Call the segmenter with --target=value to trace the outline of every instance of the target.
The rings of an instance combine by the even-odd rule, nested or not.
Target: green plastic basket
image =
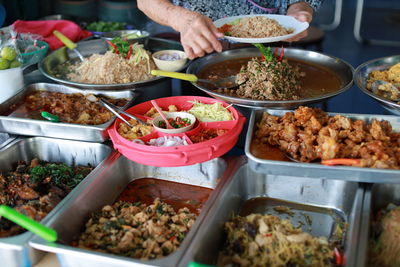
[[[21,53],[21,57],[23,62],[23,65],[26,65],[38,63],[40,61],[45,57],[49,48],[49,46],[46,42],[39,40],[38,39],[37,44],[40,48],[41,47],[43,48],[39,50],[26,53]]]

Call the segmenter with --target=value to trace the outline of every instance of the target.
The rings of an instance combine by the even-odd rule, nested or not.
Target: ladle
[[[84,58],[77,48],[76,48],[77,46],[78,45],[73,42],[67,37],[60,32],[56,30],[52,32],[64,45],[75,52],[78,56],[81,61],[84,61]]]
[[[375,94],[380,95],[379,91],[380,91],[387,92],[379,89],[379,86],[389,84],[391,83],[381,80],[375,80],[372,84],[372,92]],[[393,91],[397,91],[398,95],[400,95],[400,84],[391,84],[391,87],[390,87]],[[396,101],[400,101],[400,98],[396,98],[398,99],[392,99],[390,100]]]
[[[205,79],[198,78],[196,75],[176,72],[172,72],[159,70],[153,70],[152,69],[151,74],[157,76],[161,76],[179,79],[188,81],[196,83],[199,82],[210,84],[214,87],[217,88],[236,89],[241,84],[238,84],[236,80],[236,76],[230,76],[213,81]]]
[[[170,124],[168,120],[162,110],[158,105],[155,100],[151,100],[151,103],[158,112],[165,122],[166,124],[167,129],[174,129]]]

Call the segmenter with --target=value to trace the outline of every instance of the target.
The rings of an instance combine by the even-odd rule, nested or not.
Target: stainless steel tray
[[[263,112],[267,112],[272,115],[278,116],[282,116],[287,112],[293,112],[289,110],[275,110],[268,109],[264,110],[254,110],[251,116],[247,133],[245,148],[245,154],[248,156],[250,165],[255,171],[270,174],[295,176],[326,179],[336,179],[350,181],[376,183],[400,183],[400,171],[398,170],[367,168],[340,166],[326,166],[315,163],[303,163],[268,160],[261,159],[254,156],[250,151],[250,147],[256,127],[257,123],[261,120]],[[369,122],[373,119],[386,120],[390,122],[394,131],[400,131],[400,117],[394,116],[354,114],[347,114],[341,113],[341,115],[354,119],[360,119]],[[335,115],[339,113],[327,113],[330,115]]]
[[[64,47],[63,47],[51,53],[39,63],[39,69],[44,76],[59,83],[83,89],[107,90],[126,89],[136,89],[145,91],[155,85],[159,85],[158,92],[165,89],[161,86],[163,81],[169,81],[169,78],[163,77],[155,77],[151,80],[118,84],[90,84],[70,81],[65,77],[59,77],[55,72],[55,70],[59,65],[68,61],[73,62],[78,60],[76,53]],[[88,57],[96,53],[103,54],[108,50],[109,46],[103,39],[96,39],[94,40],[85,41],[77,43],[77,48],[84,57]],[[172,49],[184,50],[179,42],[149,37],[144,48],[153,52],[161,50]],[[188,66],[189,62],[179,70],[180,71],[184,69]]]
[[[64,244],[70,242],[74,236],[76,237],[81,233],[83,225],[87,222],[92,212],[99,210],[105,205],[112,204],[127,185],[135,179],[148,177],[211,188],[215,187],[218,179],[220,183],[226,180],[228,174],[223,171],[232,169],[232,167],[227,166],[226,162],[219,158],[206,162],[189,166],[169,168],[165,167],[155,167],[143,165],[133,162],[122,156],[108,160],[104,166],[103,170],[91,184],[86,188],[76,193],[55,217],[54,217],[45,224],[58,232],[59,236],[66,243],[49,243],[38,237],[34,238],[29,244],[33,247],[45,251],[56,253],[63,267],[91,266],[176,266],[183,253],[197,230],[207,211],[211,206],[216,195],[214,191],[210,196],[203,208],[195,223],[178,250],[166,257],[160,259],[144,261],[115,255],[91,251],[69,246]]]
[[[5,102],[0,107],[0,131],[21,135],[54,137],[56,138],[95,142],[102,142],[108,139],[108,134],[107,129],[113,122],[115,117],[106,123],[99,125],[86,125],[66,123],[55,123],[44,120],[37,120],[24,117],[20,114],[26,114],[23,103],[23,100],[27,94],[40,90],[45,91],[58,92],[67,94],[80,93],[84,95],[90,94],[99,95],[99,94],[114,98],[124,98],[128,99],[127,104],[122,108],[127,109],[135,100],[137,95],[135,91],[130,90],[108,91],[87,90],[83,91],[78,89],[57,84],[45,83],[36,83],[27,86],[16,95]],[[10,109],[15,111],[8,115]],[[12,106],[18,106],[13,109]]]
[[[237,164],[238,168],[233,176],[226,183],[222,189],[217,186],[218,197],[186,251],[184,256],[179,266],[187,266],[188,262],[193,261],[204,264],[215,264],[218,257],[218,253],[223,243],[223,224],[239,212],[244,202],[249,199],[257,197],[266,197],[277,203],[291,207],[295,213],[306,214],[312,217],[311,231],[308,225],[303,226],[303,230],[309,232],[313,235],[329,237],[338,218],[348,223],[348,228],[344,243],[346,262],[346,266],[355,266],[355,253],[357,244],[363,196],[363,189],[359,187],[358,183],[335,180],[314,179],[297,177],[268,175],[254,172],[250,167],[244,155]],[[268,212],[275,204],[265,204],[265,206],[258,206],[258,212]],[[298,225],[298,215],[290,218],[294,224]]]
[[[360,234],[359,245],[357,248],[357,266],[363,267],[368,265],[369,259],[369,255],[368,251],[369,241],[371,237],[370,230],[372,217],[377,214],[379,210],[386,208],[389,203],[400,205],[400,184],[392,185],[394,184],[372,184],[365,192],[363,206],[362,210]]]
[[[320,102],[324,101],[345,91],[351,87],[353,83],[353,67],[348,63],[338,58],[316,52],[291,48],[285,48],[285,55],[286,57],[305,61],[327,68],[336,74],[340,80],[341,84],[341,88],[338,91],[317,97],[309,98],[305,98],[297,100],[280,101],[262,100],[256,100],[252,99],[235,97],[216,92],[199,85],[197,83],[193,83],[197,88],[218,99],[244,107],[255,108],[277,108],[284,109],[293,108],[302,105]],[[200,71],[208,66],[225,60],[249,57],[259,57],[261,54],[257,48],[244,48],[225,51],[221,53],[214,53],[196,60],[190,64],[187,70],[187,73],[194,74],[199,74]]]
[[[394,102],[377,95],[372,92],[366,88],[366,83],[369,73],[376,70],[380,70],[381,71],[387,69],[396,64],[400,62],[400,55],[395,55],[397,56],[392,56],[380,58],[368,61],[364,63],[357,67],[354,74],[354,81],[357,86],[361,91],[377,101],[384,108],[390,112],[395,115],[400,115],[400,104]]]
[[[16,138],[16,136],[10,135],[7,133],[0,132],[0,148],[6,145]]]
[[[85,165],[90,164],[97,167],[67,196],[41,221],[45,224],[50,218],[59,213],[60,210],[75,192],[87,187],[92,181],[101,167],[103,160],[112,152],[112,148],[106,145],[96,143],[92,143],[39,137],[32,138],[18,138],[0,150],[0,172],[8,171],[12,169],[14,163],[21,160],[28,161],[36,157],[42,160],[57,162],[63,162],[72,165]],[[34,263],[40,259],[42,253],[29,247],[27,242],[33,235],[29,231],[19,235],[5,238],[0,238],[0,252],[1,266],[14,267],[30,266],[29,263]]]

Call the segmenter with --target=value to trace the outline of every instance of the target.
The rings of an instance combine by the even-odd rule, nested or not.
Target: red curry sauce
[[[212,189],[203,187],[168,181],[152,178],[141,178],[135,180],[128,184],[128,185],[120,195],[116,201],[137,202],[139,201],[148,205],[152,204],[155,198],[158,198],[162,201],[172,206],[177,212],[180,208],[187,207],[192,212],[199,215],[201,209],[211,193]]]

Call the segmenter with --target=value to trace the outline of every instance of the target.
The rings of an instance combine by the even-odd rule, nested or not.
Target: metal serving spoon
[[[237,83],[236,78],[234,75],[223,78],[213,81],[205,79],[198,78],[196,75],[192,74],[188,74],[176,72],[172,72],[159,70],[153,70],[152,69],[151,74],[157,76],[161,76],[179,79],[188,81],[196,83],[199,82],[207,83],[212,85],[213,87],[218,88],[235,89],[237,88],[241,85]]]
[[[107,101],[103,98],[100,98],[99,102],[105,107],[119,118],[130,127],[133,128],[134,126],[130,124],[127,120],[123,118],[120,114],[121,113],[132,119],[133,119],[137,120],[140,124],[145,125],[147,125],[148,124],[144,121],[135,116],[124,111],[118,107]]]
[[[388,82],[381,80],[375,80],[372,84],[372,92],[375,94],[380,95],[380,93],[378,92],[383,91],[379,89],[379,86],[389,84]],[[391,84],[391,87],[390,87],[393,91],[397,91],[400,96],[400,84]],[[398,99],[390,99],[393,101],[400,101],[400,98],[396,98]]]

